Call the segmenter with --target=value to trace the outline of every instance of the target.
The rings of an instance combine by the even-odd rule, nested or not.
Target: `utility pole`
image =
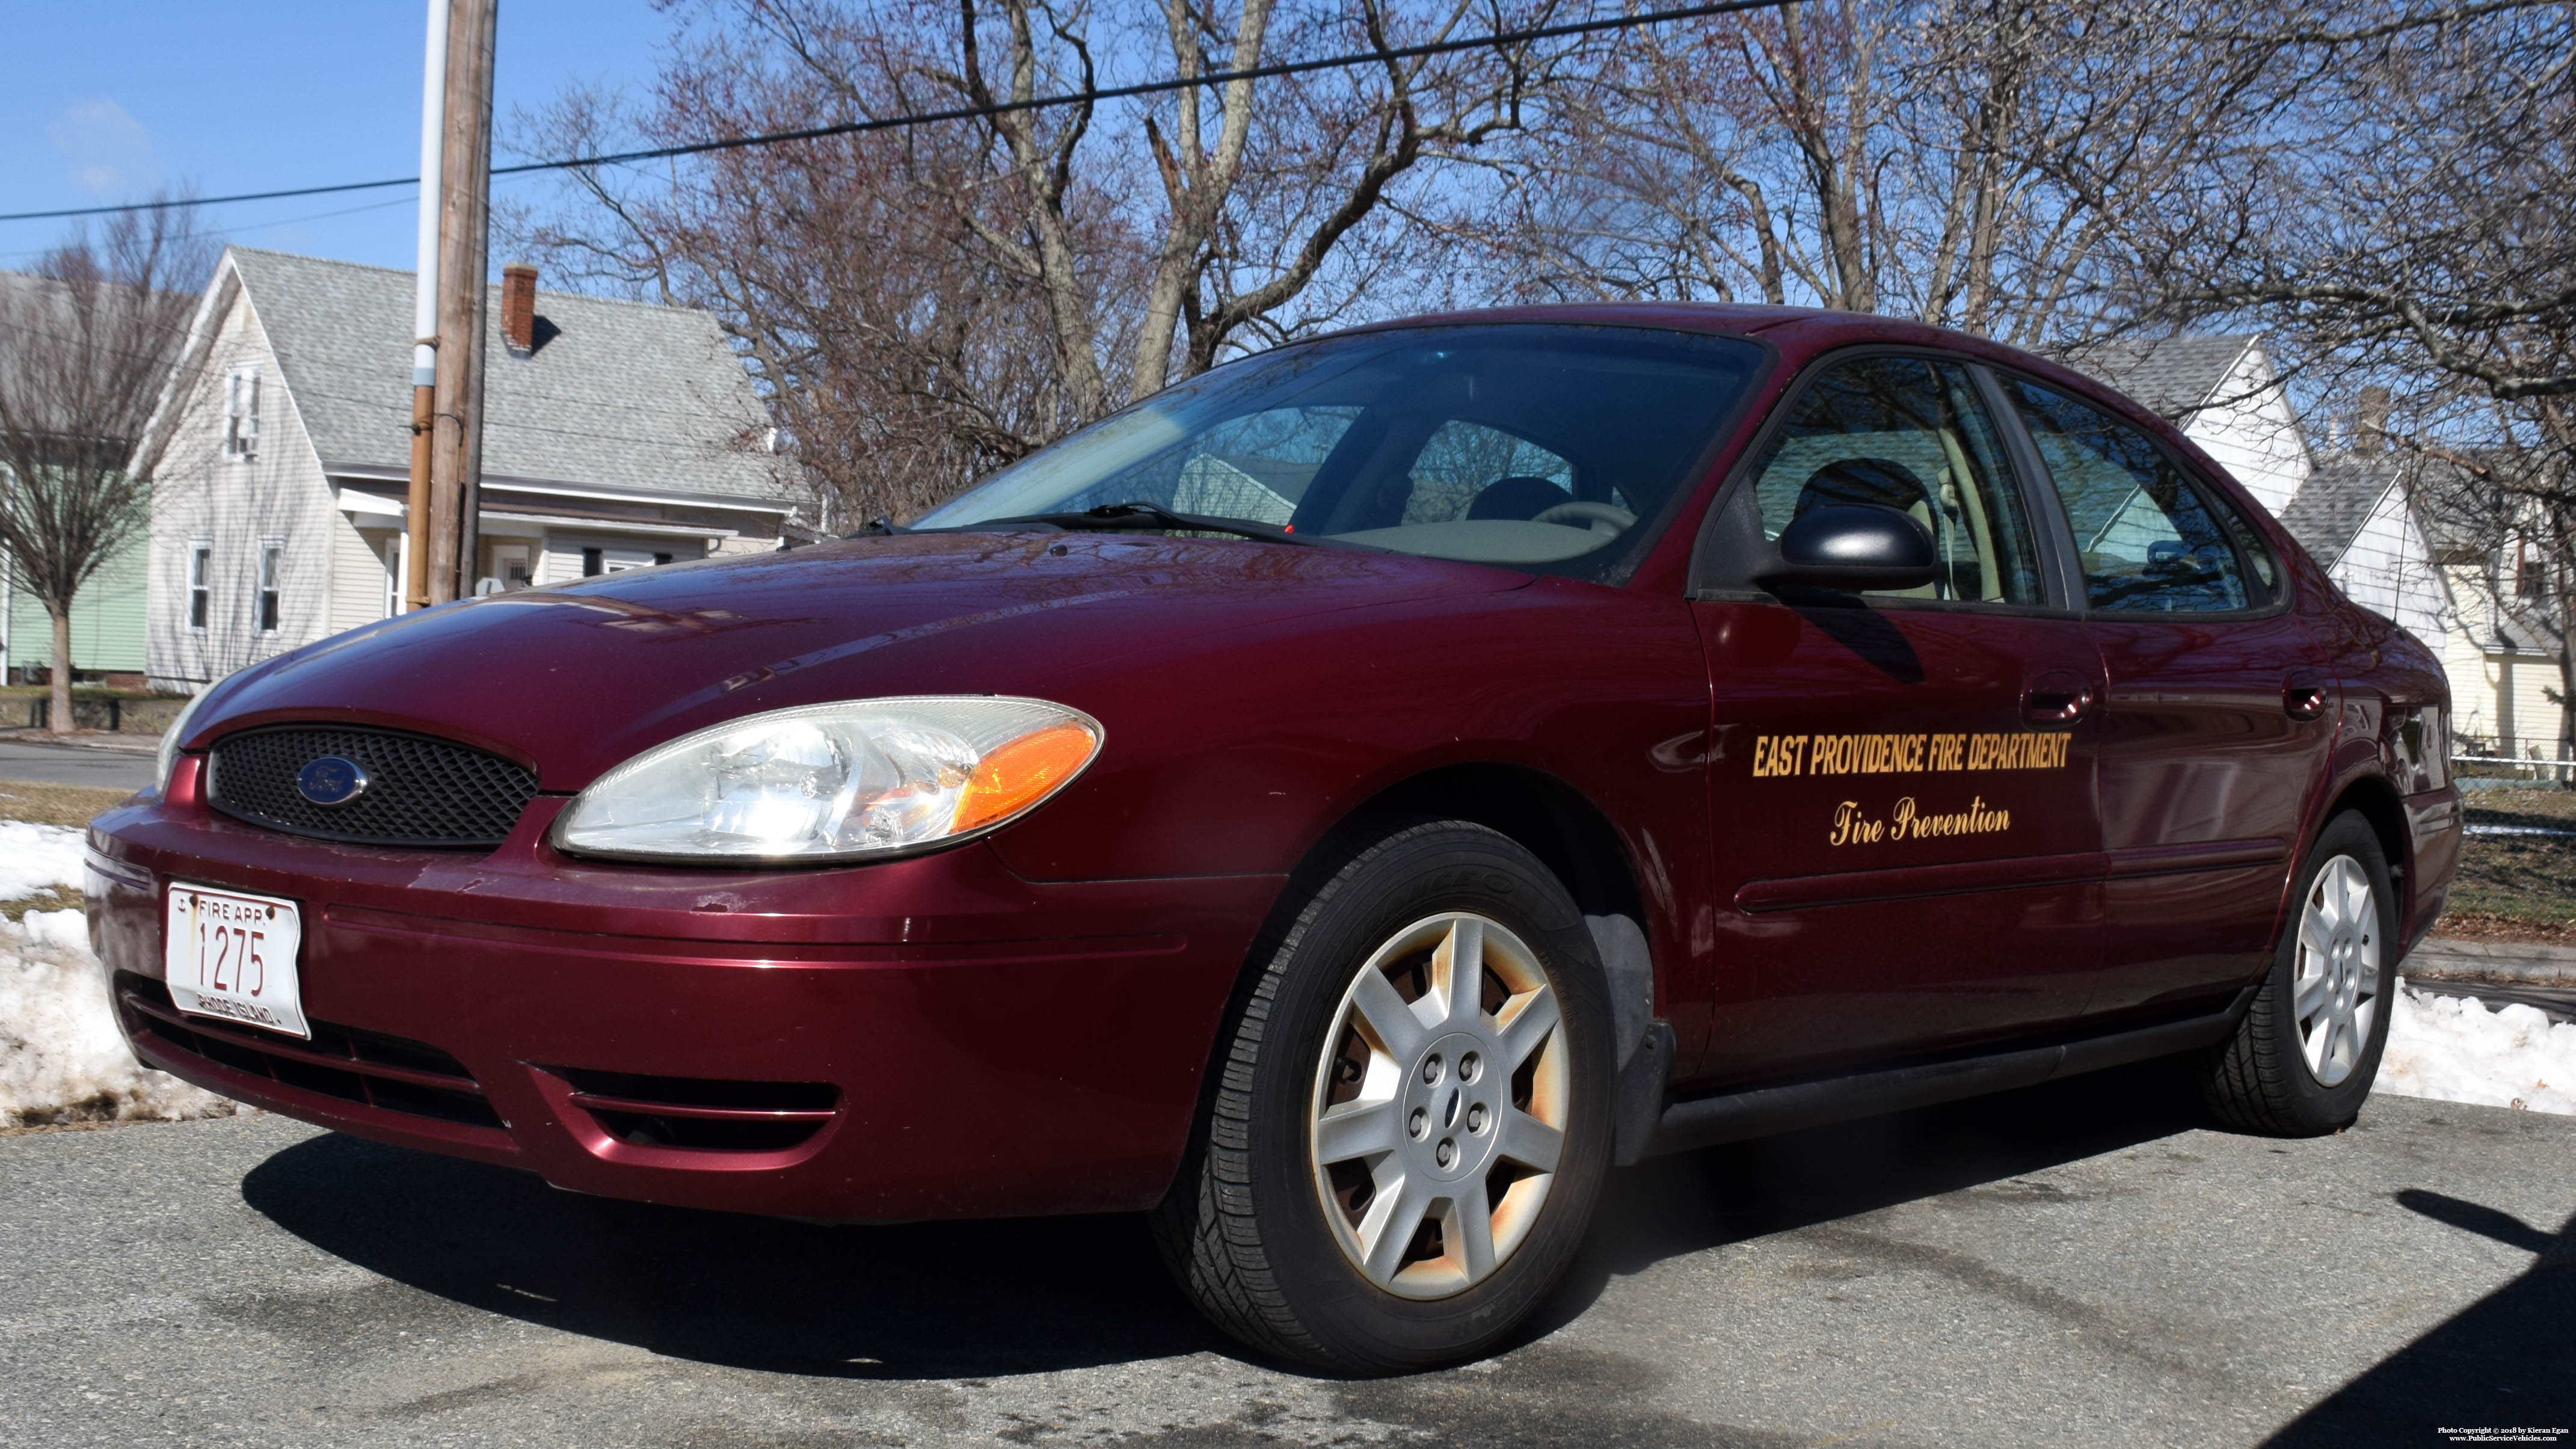
[[[403,610],[426,608],[430,602],[428,583],[438,312],[439,221],[443,201],[442,165],[449,0],[428,0],[419,171],[413,359],[412,437],[405,537],[401,555]]]
[[[470,595],[475,583],[482,429],[491,109],[497,0],[450,0],[444,82],[435,400],[431,455],[427,594],[434,604]]]

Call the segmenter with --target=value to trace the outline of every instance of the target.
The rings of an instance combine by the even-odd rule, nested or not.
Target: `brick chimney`
[[[2355,422],[2353,445],[2355,451],[2367,456],[2379,454],[2386,442],[2386,430],[2391,407],[2391,395],[2388,387],[2372,384],[2360,390]]]
[[[514,356],[526,357],[533,351],[534,309],[538,270],[534,265],[515,263],[503,267],[501,325],[506,346]]]

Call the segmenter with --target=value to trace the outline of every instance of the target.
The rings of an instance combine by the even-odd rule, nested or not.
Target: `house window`
[[[583,577],[600,576],[604,572],[603,549],[595,547],[589,547],[581,550]]]
[[[209,584],[211,544],[201,542],[192,546],[190,551],[188,605],[189,627],[194,630],[204,630],[208,624],[210,595]]]
[[[402,558],[405,542],[405,535],[396,535],[384,541],[381,551],[385,572],[385,588],[383,617],[392,617],[402,612],[403,576]]]
[[[656,566],[670,565],[674,560],[674,555],[667,552],[658,552],[653,555],[653,561]]]
[[[2528,542],[2517,546],[2515,592],[2518,597],[2536,599],[2548,597],[2548,573],[2545,559]]]
[[[280,576],[282,569],[283,545],[276,543],[262,544],[259,556],[257,606],[257,626],[260,633],[274,633],[279,628],[280,595]]]
[[[256,367],[233,370],[228,376],[224,451],[226,457],[246,461],[254,459],[257,451],[260,375]]]

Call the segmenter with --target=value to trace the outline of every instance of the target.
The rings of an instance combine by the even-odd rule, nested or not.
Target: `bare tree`
[[[2141,235],[2135,290],[2139,315],[2169,324],[2250,323],[2271,329],[2315,393],[2353,395],[2365,387],[2391,388],[2400,403],[2391,438],[2421,459],[2430,486],[2419,496],[2440,525],[2513,564],[2488,569],[2490,605],[2545,641],[2559,659],[2560,755],[2576,758],[2576,576],[2576,214],[2576,6],[2561,0],[2406,0],[2406,4],[2312,4],[2290,18],[2268,18],[2251,34],[2295,57],[2307,81],[2273,128],[2260,163],[2218,178]]]
[[[1216,84],[1108,109],[1092,103],[1004,111],[952,123],[733,152],[647,178],[583,175],[576,204],[511,223],[563,273],[716,311],[761,377],[801,461],[850,514],[910,516],[987,470],[1230,353],[1330,326],[1395,269],[1432,270],[1418,213],[1440,202],[1436,174],[1521,129],[1575,47],[1397,58],[1403,46],[1553,13],[1553,0],[1506,8],[1460,0],[1395,7],[1383,0],[1174,0],[1104,20],[1079,0],[926,0],[862,7],[836,0],[731,0],[677,46],[648,108],[629,118],[598,97],[574,95],[522,125],[520,149],[551,152],[625,133],[679,141],[1085,92],[1127,74],[1200,75],[1344,47],[1384,58],[1357,70]]]
[[[2198,0],[1811,0],[1772,14],[1643,32],[1603,51],[1596,69],[1568,90],[1563,127],[1531,151],[1511,234],[1521,243],[1521,289],[1546,295],[1708,298],[1892,313],[2037,347],[2115,330],[2132,320],[2116,283],[2133,273],[2139,220],[2236,166],[2297,84],[2277,37],[2189,38],[2211,6]]]
[[[52,624],[50,729],[60,734],[74,728],[70,618],[75,596],[110,562],[148,536],[152,479],[158,460],[144,442],[147,422],[182,360],[188,326],[218,248],[197,233],[187,207],[116,213],[95,244],[84,231],[45,256],[31,275],[0,278],[0,537],[16,582],[41,600]]]

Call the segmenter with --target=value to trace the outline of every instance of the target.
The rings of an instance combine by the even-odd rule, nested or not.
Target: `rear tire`
[[[2240,1130],[2283,1137],[2317,1136],[2341,1130],[2354,1122],[2373,1084],[2384,1048],[2395,991],[2397,904],[2388,866],[2376,834],[2361,816],[2347,811],[2329,822],[2303,861],[2280,945],[2236,1034],[2212,1059],[2205,1087],[2206,1101],[2221,1121]]]
[[[1361,852],[1312,895],[1266,961],[1214,1064],[1220,1079],[1177,1183],[1154,1216],[1168,1263],[1202,1311],[1222,1329],[1259,1349],[1342,1372],[1405,1373],[1483,1354],[1537,1307],[1577,1253],[1609,1161],[1612,1051],[1607,988],[1581,913],[1558,881],[1527,851],[1490,828],[1453,821],[1412,825]]]

